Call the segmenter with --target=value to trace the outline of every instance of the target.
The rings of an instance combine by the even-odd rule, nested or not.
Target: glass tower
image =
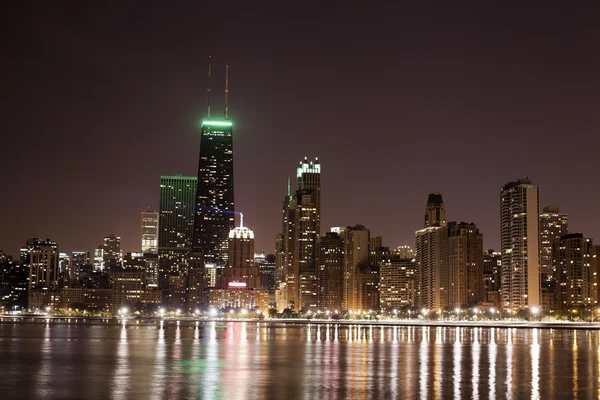
[[[234,197],[234,177],[232,123],[226,119],[218,119],[210,118],[202,122],[196,199],[196,203],[192,251],[203,255],[205,265],[209,264],[222,269],[227,265],[229,232],[234,229],[235,218]]]

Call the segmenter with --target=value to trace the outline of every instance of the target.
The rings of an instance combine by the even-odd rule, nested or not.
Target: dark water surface
[[[432,327],[306,326],[262,323],[220,322],[204,324],[138,325],[14,324],[0,324],[0,399],[236,399],[269,398],[279,399],[396,398],[406,399],[459,398],[485,399],[489,398],[600,399],[600,344],[598,331],[491,328]]]

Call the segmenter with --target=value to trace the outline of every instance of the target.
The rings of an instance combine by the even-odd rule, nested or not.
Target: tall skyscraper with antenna
[[[221,271],[227,265],[229,232],[234,228],[235,217],[234,198],[234,169],[232,123],[228,116],[228,93],[229,75],[228,66],[226,66],[224,117],[219,118],[211,115],[211,86],[212,67],[209,60],[208,75],[207,102],[208,103],[207,116],[202,122],[199,158],[195,216],[192,252],[202,254],[205,266],[209,264]]]

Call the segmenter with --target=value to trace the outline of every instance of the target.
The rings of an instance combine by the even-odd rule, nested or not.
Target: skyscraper
[[[557,260],[557,307],[564,310],[573,305],[588,305],[592,303],[593,274],[591,263],[590,252],[592,245],[592,240],[588,238],[584,238],[583,234],[577,233],[562,235],[558,243],[556,256]]]
[[[284,265],[288,294],[288,300],[297,311],[303,308],[313,307],[317,306],[317,280],[318,238],[320,231],[320,176],[321,168],[318,160],[309,162],[306,157],[297,167],[297,189],[294,195],[291,195],[288,181],[288,196],[284,199],[283,222]]]
[[[342,239],[344,244],[344,267],[342,308],[350,310],[358,310],[361,306],[362,301],[358,295],[358,287],[359,281],[356,279],[360,269],[364,270],[364,266],[368,266],[370,257],[369,249],[370,239],[370,230],[360,224],[352,227],[347,226],[332,228],[331,230],[338,233]]]
[[[344,264],[345,260],[344,255],[344,242],[337,232],[328,232],[320,237],[319,244],[320,251],[319,253],[318,276],[318,306],[324,310],[328,309],[333,311],[343,309],[343,290]]]
[[[380,282],[379,286],[380,298],[380,304],[382,308],[391,309],[399,307],[414,306],[415,300],[415,273],[416,261],[409,259],[395,256],[381,262],[380,267]]]
[[[243,216],[240,214],[240,226],[233,229],[229,232],[228,260],[228,264],[225,271],[225,288],[231,287],[235,288],[243,287],[249,289],[259,289],[260,285],[260,280],[254,260],[254,232],[247,227],[243,226]]]
[[[210,117],[202,122],[196,198],[196,202],[193,243],[192,250],[203,254],[205,264],[212,264],[219,268],[223,268],[227,265],[229,232],[233,229],[235,224],[234,189],[234,168],[232,122],[226,119],[216,119]]]
[[[502,292],[503,308],[514,312],[528,308],[541,306],[540,289],[539,234],[539,187],[527,178],[505,184],[502,189],[500,198],[501,214]]]
[[[441,247],[446,249],[446,254],[441,255],[443,260],[440,264],[448,269],[447,274],[447,292],[448,298],[446,306],[451,307],[474,306],[485,300],[483,282],[483,238],[475,224],[450,222],[442,229],[445,231],[439,239],[448,241],[447,245]]]
[[[156,254],[158,251],[158,221],[159,215],[157,212],[148,210],[141,213],[141,249],[142,253],[149,253]]]
[[[21,260],[22,264],[27,266],[29,270],[29,282],[28,289],[41,289],[45,288],[54,289],[58,289],[59,271],[59,253],[57,243],[47,239],[44,241],[38,238],[32,238],[27,241],[25,248],[21,249]]]
[[[553,206],[543,207],[543,211],[540,215],[540,242],[541,246],[540,259],[540,268],[542,276],[542,282],[553,279],[556,268],[553,261],[556,244],[561,237],[568,234],[568,215],[565,213],[561,213],[559,207]]]
[[[123,256],[121,251],[120,240],[122,239],[114,234],[109,234],[104,237],[102,246],[103,250],[103,256],[104,268],[109,271],[117,270],[122,267]]]
[[[425,227],[436,226],[442,226],[446,223],[445,208],[441,192],[429,194],[425,211]]]
[[[159,256],[159,269],[162,273],[171,272],[178,272],[185,269],[185,259],[191,247],[194,228],[194,209],[196,197],[197,178],[179,175],[173,176],[160,176],[160,200],[158,246]],[[164,276],[158,279],[165,284]]]
[[[438,309],[447,306],[447,267],[440,265],[440,257],[442,250],[440,247],[440,236],[438,230],[446,224],[445,209],[441,193],[431,193],[428,197],[425,210],[424,228],[415,232],[416,286],[417,295],[416,293],[417,304],[421,307],[428,309]],[[447,245],[447,241],[443,240],[441,244]]]

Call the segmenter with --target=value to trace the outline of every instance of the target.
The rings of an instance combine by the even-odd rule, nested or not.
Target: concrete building
[[[591,280],[591,290],[592,304],[600,305],[600,245],[594,245],[590,247],[590,258]]]
[[[445,301],[447,298],[446,292],[448,288],[443,284],[447,282],[447,277],[443,275],[440,266],[440,252],[439,234],[440,226],[432,226],[421,229],[415,232],[415,250],[416,272],[417,298],[417,306],[430,310],[435,310],[446,307]]]
[[[256,307],[260,308],[262,310],[267,310],[269,303],[269,296],[267,290],[250,289],[242,288],[218,289],[210,288],[208,290],[209,306],[219,309],[240,308],[252,309]]]
[[[360,266],[365,266],[369,265],[370,252],[369,254],[370,230],[361,225],[347,226],[332,228],[331,231],[339,234],[344,244],[344,268],[342,309],[347,310],[357,310],[361,302],[358,292],[357,273]]]
[[[515,312],[525,309],[541,306],[540,262],[539,225],[539,187],[527,178],[505,184],[500,193],[502,273],[502,295],[503,309]]]
[[[501,283],[501,253],[490,249],[483,253],[483,277],[485,296],[485,302],[491,303],[499,310],[501,310],[502,302],[500,297]]]

